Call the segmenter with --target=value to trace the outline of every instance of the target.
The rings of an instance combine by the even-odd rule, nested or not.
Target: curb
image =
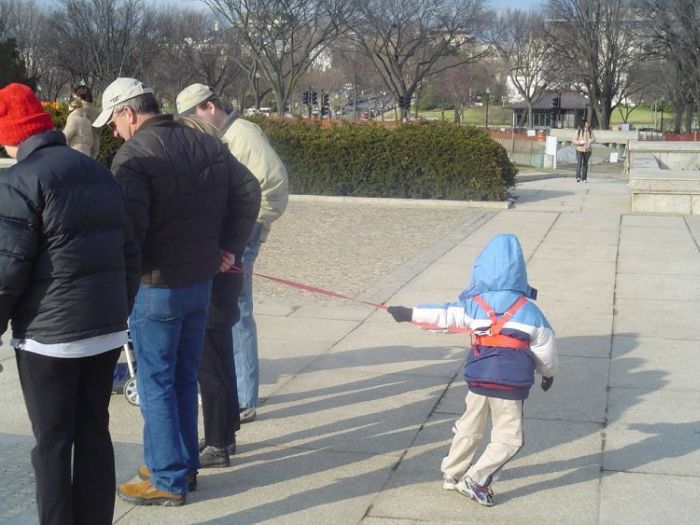
[[[428,207],[461,208],[504,209],[508,209],[512,207],[512,202],[508,201],[463,201],[428,199],[403,199],[360,197],[332,196],[308,195],[290,195],[289,200],[295,202],[318,202],[330,204],[352,204],[375,205],[397,207]]]

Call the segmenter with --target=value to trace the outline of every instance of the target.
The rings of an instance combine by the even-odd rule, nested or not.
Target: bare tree
[[[631,7],[631,0],[548,0],[548,5],[550,43],[560,62],[563,79],[588,96],[591,105],[590,109],[601,128],[608,129],[612,110],[637,87],[631,80],[630,73],[643,62],[644,56],[640,52],[641,40],[641,29],[637,14]]]
[[[459,123],[463,120],[465,111],[477,94],[482,92],[493,83],[493,67],[486,61],[481,61],[477,63],[462,63],[455,67],[446,70],[436,77],[433,83],[439,85],[443,100],[454,106],[454,122]]]
[[[533,106],[557,80],[557,70],[555,57],[546,35],[544,18],[539,13],[508,10],[500,15],[489,34],[488,40],[504,63],[510,80],[527,106],[527,126],[533,128]]]
[[[156,58],[160,36],[157,31],[155,12],[145,6],[141,0],[60,0],[59,6],[51,13],[51,29],[54,34],[57,58],[74,77],[82,79],[87,83],[103,87],[119,76],[143,77],[144,73]]]
[[[339,21],[348,8],[349,2],[338,0],[202,0],[228,23],[233,34],[253,59],[259,72],[270,85],[276,96],[278,114],[284,114],[296,85],[304,74],[341,32]]]
[[[352,113],[355,119],[358,117],[358,103],[360,99],[360,94],[362,90],[375,90],[384,86],[374,66],[368,59],[362,48],[358,46],[355,40],[351,38],[344,37],[335,41],[331,47],[333,68],[336,68],[344,73],[345,82],[351,86],[349,93],[350,96],[349,101],[352,105]]]
[[[0,41],[9,37],[16,39],[19,56],[25,66],[28,78],[36,82],[42,98],[49,99],[56,99],[61,89],[70,82],[70,77],[67,73],[54,59],[55,54],[51,39],[49,27],[49,19],[44,7],[33,0],[5,0],[0,3]]]
[[[684,113],[686,129],[690,130],[694,113],[700,105],[700,4],[694,0],[641,0],[642,16],[651,23],[645,25],[649,36],[645,50],[655,56],[670,63],[675,71],[673,84],[669,86],[676,114],[673,130],[680,132]]]
[[[421,85],[442,71],[457,66],[461,63],[474,62],[486,55],[486,46],[480,46],[478,37],[485,21],[485,15],[481,0],[357,0],[358,16],[352,23],[352,35],[375,66],[386,86],[399,103],[404,102],[404,110],[401,114],[402,119],[408,115],[408,107],[413,96]],[[448,61],[440,59],[457,56],[458,60]]]
[[[219,94],[227,93],[238,77],[247,75],[237,63],[241,53],[240,47],[233,39],[231,33],[222,29],[211,13],[184,9],[171,9],[157,15],[158,33],[161,37],[158,47],[158,61],[152,63],[147,74],[160,95],[174,102],[178,92],[191,83],[198,82],[210,86]]]

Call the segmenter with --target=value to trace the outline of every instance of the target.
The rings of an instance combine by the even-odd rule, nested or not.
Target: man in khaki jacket
[[[221,101],[210,87],[197,83],[189,86],[180,92],[176,100],[178,115],[194,114],[205,119],[220,130],[221,138],[235,157],[250,170],[260,183],[262,199],[257,223],[243,253],[242,267],[245,272],[243,288],[239,298],[240,320],[233,328],[234,356],[241,423],[255,419],[258,399],[259,376],[256,325],[253,315],[252,276],[253,266],[262,242],[266,240],[272,223],[284,213],[288,199],[288,185],[287,170],[261,129],[255,124],[239,117],[237,112],[227,114]]]

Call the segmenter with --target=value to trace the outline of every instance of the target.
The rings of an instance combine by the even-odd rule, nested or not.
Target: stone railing
[[[632,210],[639,212],[691,214],[700,215],[700,143],[694,142],[630,142],[628,156],[629,182],[632,198]]]

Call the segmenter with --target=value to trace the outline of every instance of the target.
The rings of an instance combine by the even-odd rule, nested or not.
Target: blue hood
[[[495,291],[508,291],[532,297],[533,291],[527,281],[527,274],[525,262],[521,247],[517,237],[512,234],[499,234],[491,240],[478,256],[473,266],[472,279],[469,287],[460,294],[459,299],[465,301],[473,296]]]

